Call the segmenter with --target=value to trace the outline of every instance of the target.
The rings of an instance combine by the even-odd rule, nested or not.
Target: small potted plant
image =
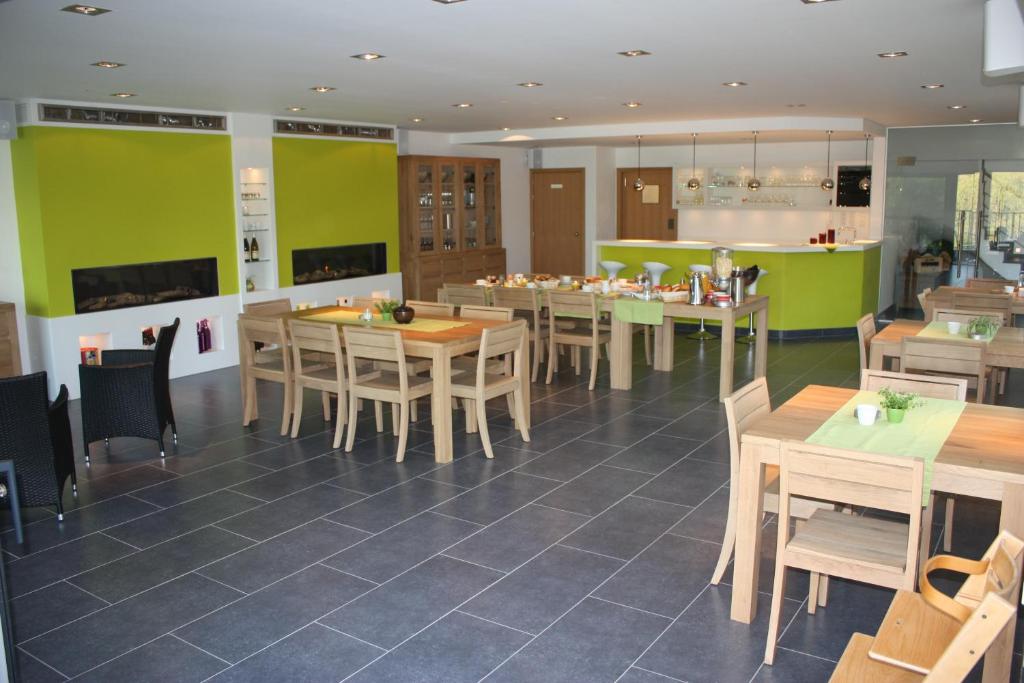
[[[998,328],[996,321],[987,316],[982,316],[968,321],[967,330],[968,335],[971,339],[980,340],[989,339],[994,336]]]
[[[393,311],[400,306],[400,302],[393,300],[381,300],[374,305],[380,313],[383,321],[391,321],[392,317]]]
[[[924,404],[916,393],[893,391],[887,388],[883,388],[879,391],[880,401],[880,407],[885,409],[888,422],[893,423],[899,423],[903,421],[906,411]]]

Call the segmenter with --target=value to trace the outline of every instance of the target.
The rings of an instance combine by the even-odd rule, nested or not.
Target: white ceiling
[[[1016,121],[1018,92],[1015,81],[988,82],[981,76],[983,0],[842,0],[808,5],[796,0],[472,0],[446,5],[428,0],[134,0],[95,0],[112,13],[90,18],[57,10],[71,0],[8,0],[0,3],[0,97],[59,99],[288,115],[287,105],[305,106],[304,117],[387,123],[426,130],[461,132],[664,121],[792,116],[864,118],[890,126]],[[365,63],[348,56],[371,50],[387,58]],[[908,50],[909,58],[883,60],[875,54],[890,50]],[[127,63],[113,71],[89,66],[100,59]],[[654,55],[629,59],[615,52],[637,47]],[[308,87],[323,84],[338,88],[330,94],[313,94]],[[122,90],[140,96],[124,101],[108,96]],[[749,87],[725,88],[722,81],[745,80]],[[943,90],[922,90],[920,84],[944,82]],[[516,82],[543,81],[544,87],[527,89]],[[636,110],[621,106],[631,99],[645,104]],[[472,109],[454,109],[456,102],[473,102]],[[947,110],[950,104],[967,104],[965,111]],[[564,124],[551,121],[554,114],[570,117]]]

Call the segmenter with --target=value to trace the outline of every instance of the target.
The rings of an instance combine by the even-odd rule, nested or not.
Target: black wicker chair
[[[28,375],[0,380],[0,453],[14,461],[20,503],[24,506],[56,505],[59,520],[63,520],[62,494],[65,482],[70,476],[73,490],[77,495],[77,482],[75,473],[73,448],[67,404],[68,389],[62,384],[56,401],[50,406],[47,396],[47,376],[45,371]]]
[[[102,365],[79,365],[81,405],[85,459],[89,462],[89,444],[102,439],[108,443],[111,437],[135,437],[157,440],[161,458],[165,456],[163,434],[167,426],[171,426],[174,443],[177,443],[177,433],[169,392],[169,365],[171,348],[181,320],[176,318],[173,323],[160,329],[154,350],[104,350],[101,357]]]

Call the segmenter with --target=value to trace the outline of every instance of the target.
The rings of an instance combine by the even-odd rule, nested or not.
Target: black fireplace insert
[[[293,250],[292,254],[293,266],[293,284],[298,285],[383,274],[387,272],[387,257],[386,242],[324,247]]]
[[[91,268],[72,270],[72,283],[76,313],[85,313],[215,296],[219,294],[217,263],[216,257]]]

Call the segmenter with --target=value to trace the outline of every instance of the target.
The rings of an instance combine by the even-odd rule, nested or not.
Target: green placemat
[[[965,341],[969,340],[966,331],[967,325],[963,324],[958,334],[953,334],[949,333],[947,323],[943,321],[934,321],[929,323],[914,336],[943,339],[953,341]],[[990,342],[993,337],[987,337],[981,340],[970,340],[973,341],[979,341]]]
[[[440,332],[464,326],[469,323],[455,321],[432,319],[414,319],[410,324],[400,324],[394,321],[385,321],[381,319],[379,313],[375,314],[372,323],[365,323],[360,317],[361,313],[356,311],[333,311],[302,316],[304,319],[313,320],[338,324],[369,325],[373,327],[392,328],[421,332]]]
[[[621,321],[635,324],[656,325],[663,325],[664,313],[664,303],[659,301],[642,301],[634,299],[620,298],[614,301],[613,315]]]
[[[924,496],[923,505],[927,505],[930,493],[933,463],[966,406],[965,402],[923,398],[923,405],[907,411],[902,423],[888,423],[884,409],[873,426],[862,426],[854,414],[855,407],[860,404],[880,405],[877,392],[860,391],[843,406],[807,439],[806,443],[879,454],[922,458],[925,462],[924,475]]]

